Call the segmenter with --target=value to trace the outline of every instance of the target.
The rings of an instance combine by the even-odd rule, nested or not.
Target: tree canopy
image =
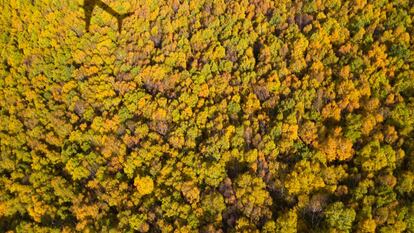
[[[100,6],[87,13],[84,0],[2,0],[0,7],[0,232],[321,232],[414,232],[414,2],[410,0],[299,0],[295,1],[281,0],[101,0]]]

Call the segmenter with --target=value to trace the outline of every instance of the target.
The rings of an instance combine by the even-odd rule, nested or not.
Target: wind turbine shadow
[[[121,32],[122,28],[123,20],[133,14],[133,12],[129,12],[124,14],[121,14],[117,12],[112,8],[101,0],[84,0],[84,3],[82,7],[84,9],[85,19],[84,17],[86,31],[89,32],[92,14],[95,7],[96,6],[100,7],[102,9],[117,19],[118,25],[118,31]]]

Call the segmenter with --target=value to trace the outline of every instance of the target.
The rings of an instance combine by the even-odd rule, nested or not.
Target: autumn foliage
[[[121,26],[115,17],[102,8],[95,8],[86,31],[84,0],[0,0],[0,232],[315,232],[379,232],[383,233],[414,232],[414,2],[410,0],[277,0],[101,0],[120,15],[127,14]]]

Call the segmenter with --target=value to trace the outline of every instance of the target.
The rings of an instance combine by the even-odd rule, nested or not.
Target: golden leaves
[[[0,17],[0,53],[0,126],[0,174],[0,213],[11,231],[24,230],[96,231],[217,232],[224,230],[254,232],[338,231],[335,224],[344,220],[341,216],[350,218],[345,229],[367,232],[402,229],[409,231],[409,209],[398,199],[413,192],[410,151],[412,127],[411,114],[411,15],[406,1],[372,2],[361,0],[341,2],[337,0],[293,2],[286,0],[275,3],[269,0],[235,1],[152,1],[103,0],[119,12],[135,12],[120,34],[105,25],[107,20],[115,24],[114,18],[100,10],[93,17],[91,33],[85,33],[79,5],[84,1],[36,1],[33,5],[28,1],[8,1]],[[327,213],[323,202],[343,201],[336,205],[344,214],[337,216],[334,207]],[[15,224],[21,215],[29,218]]]
[[[32,206],[28,208],[28,212],[29,214],[34,220],[35,221],[39,223],[41,222],[41,218],[48,210],[47,206],[44,205],[44,203],[33,196],[32,199]]]
[[[153,180],[148,176],[143,176],[145,177],[136,177],[134,180],[134,184],[141,195],[146,195],[152,193],[154,186]]]
[[[307,161],[300,161],[295,167],[294,171],[288,175],[286,181],[285,186],[289,193],[294,195],[302,193],[307,194],[313,190],[321,188],[325,186],[323,179],[318,174],[320,168],[318,164],[311,163]]]
[[[245,105],[244,110],[247,116],[251,115],[252,114],[258,110],[259,110],[261,106],[260,103],[259,99],[257,97],[254,93],[250,93],[247,97],[247,100]]]
[[[316,146],[325,154],[327,162],[328,161],[329,162],[337,160],[342,161],[351,159],[354,154],[353,144],[351,140],[346,138],[342,136],[342,129],[339,127],[332,132],[332,134],[327,135],[325,139],[320,139],[318,144]]]
[[[194,183],[189,181],[190,182],[186,182],[182,185],[181,190],[184,196],[188,202],[192,203],[196,203],[199,201],[200,197],[200,191]]]

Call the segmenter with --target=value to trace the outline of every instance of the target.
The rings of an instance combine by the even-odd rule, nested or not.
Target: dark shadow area
[[[226,164],[226,168],[227,174],[231,180],[235,180],[239,175],[246,173],[249,169],[249,164],[246,162],[240,162],[240,161],[236,159],[233,159]]]
[[[101,0],[84,0],[84,3],[82,7],[83,7],[85,16],[84,21],[85,19],[85,27],[87,32],[89,32],[89,30],[92,14],[95,7],[96,6],[100,7],[101,8],[108,13],[117,19],[118,23],[118,31],[121,32],[122,28],[123,19],[127,18],[133,14],[132,12],[124,13],[126,14],[121,14],[117,12],[112,8]]]

